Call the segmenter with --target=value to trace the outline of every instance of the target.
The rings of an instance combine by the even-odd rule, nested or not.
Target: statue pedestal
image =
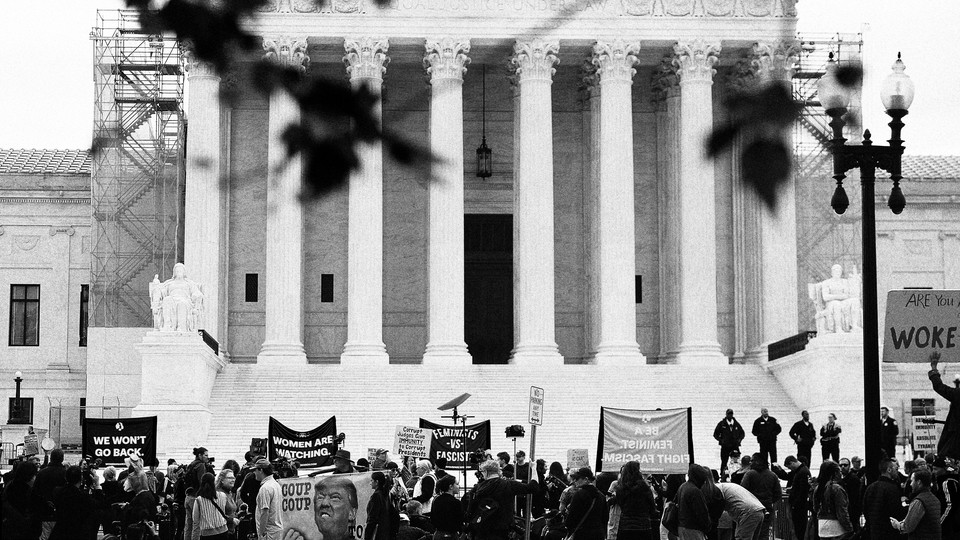
[[[809,342],[804,350],[768,363],[768,368],[797,406],[809,411],[812,422],[818,430],[826,421],[827,414],[834,412],[842,429],[840,447],[842,456],[864,455],[863,398],[863,334],[859,333],[821,334]],[[813,451],[813,463],[819,463],[819,436]],[[781,425],[790,426],[799,418],[781,419]],[[792,442],[786,438],[787,445]],[[791,451],[796,448],[786,447]]]
[[[173,332],[153,331],[146,334],[138,347],[142,360],[141,396],[140,403],[133,411],[135,416],[158,416],[157,455],[167,455],[173,452],[181,452],[204,443],[207,437],[212,414],[208,406],[216,375],[227,363],[214,353],[197,332]]]

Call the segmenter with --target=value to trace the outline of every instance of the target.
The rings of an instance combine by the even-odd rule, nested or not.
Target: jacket
[[[606,531],[608,516],[608,509],[605,496],[592,484],[585,484],[574,493],[567,509],[567,515],[563,522],[568,534],[573,533],[573,540],[604,540],[606,536]]]
[[[759,442],[775,442],[777,437],[782,430],[782,428],[774,417],[770,416],[766,418],[760,416],[754,422],[752,430],[752,434],[757,437]]]
[[[753,494],[761,503],[768,512],[773,512],[774,504],[782,498],[782,491],[779,480],[775,474],[767,468],[760,470],[752,469],[746,472],[742,480],[741,485]]]
[[[938,456],[949,457],[960,460],[960,389],[949,387],[942,382],[940,373],[936,370],[930,370],[928,374],[935,392],[950,402],[950,408],[938,442],[937,451]]]
[[[899,428],[896,421],[891,417],[888,416],[885,420],[881,420],[880,437],[881,449],[895,448],[897,437],[899,433]],[[890,458],[894,458],[896,456],[887,456]]]
[[[745,436],[745,432],[739,423],[734,417],[732,426],[727,424],[726,417],[719,422],[715,428],[713,436],[722,447],[733,448],[739,448],[741,442]]]
[[[94,511],[94,502],[90,495],[82,491],[74,485],[66,485],[56,490],[53,499],[56,510],[55,519],[56,523],[49,538],[51,540],[93,539],[97,538],[97,528],[99,524],[96,519],[96,515]]]
[[[391,518],[390,513],[393,507],[390,503],[389,495],[379,490],[375,490],[371,496],[366,508],[367,517],[364,535],[364,540],[388,540],[392,537],[391,530]]]
[[[948,534],[960,536],[960,501],[960,482],[955,475],[949,474],[935,479],[935,493],[941,506],[941,518],[940,520],[943,536],[949,538]]]
[[[818,504],[814,503],[814,509],[819,520],[837,520],[840,524],[848,533],[853,531],[853,527],[850,519],[848,510],[849,500],[847,494],[843,488],[835,482],[831,481],[827,485],[823,492],[822,499]]]
[[[634,490],[619,492],[615,490],[615,501],[621,510],[621,515],[618,530],[623,531],[649,530],[653,528],[651,524],[651,518],[655,515],[656,507],[653,494],[647,485],[643,485]]]
[[[902,521],[906,511],[901,504],[900,487],[896,481],[885,476],[880,476],[878,480],[867,486],[863,500],[863,514],[866,520],[866,528],[865,539],[874,540],[900,540],[899,532],[890,525],[889,518],[892,517]]]
[[[811,473],[805,465],[801,465],[793,474],[788,485],[789,494],[788,499],[789,504],[792,509],[806,509],[810,486]]]
[[[940,514],[940,503],[930,491],[926,489],[917,493],[907,510],[907,514],[903,521],[903,532],[907,533],[908,540],[941,540],[941,530],[939,522]]]
[[[709,533],[711,522],[705,496],[701,489],[689,481],[681,485],[677,498],[679,527]]]
[[[39,471],[36,476],[32,491],[32,495],[35,499],[36,511],[42,521],[50,521],[54,520],[54,511],[52,503],[55,490],[66,485],[66,480],[65,476],[66,468],[61,464],[54,464],[50,463]]]
[[[816,429],[811,422],[804,423],[804,421],[800,420],[793,424],[788,434],[794,440],[798,447],[812,447],[816,439]]]
[[[525,483],[501,477],[493,477],[482,481],[474,486],[470,499],[468,518],[476,515],[479,505],[484,499],[489,498],[497,502],[498,510],[484,527],[473,531],[483,536],[505,536],[513,523],[515,515],[515,496],[520,495],[533,494],[537,488],[537,483],[533,481]]]

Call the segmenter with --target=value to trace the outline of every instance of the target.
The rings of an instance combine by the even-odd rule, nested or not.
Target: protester
[[[823,461],[830,460],[838,462],[840,453],[839,449],[841,426],[836,422],[837,418],[834,413],[829,413],[827,422],[820,428],[820,437],[822,457]]]
[[[895,419],[889,416],[889,411],[888,407],[884,406],[880,409],[881,416],[880,421],[880,435],[881,449],[888,459],[896,459],[896,448],[897,438],[899,434],[899,428]]]
[[[841,478],[839,466],[834,461],[826,460],[821,465],[814,494],[814,502],[813,507],[818,519],[818,532],[820,540],[839,539],[853,532],[853,527],[850,521],[848,510],[849,499],[839,482]]]
[[[531,463],[526,461],[526,453],[522,450],[518,450],[515,455],[514,477],[519,481],[526,482],[531,479],[532,467]],[[525,516],[527,500],[529,496],[519,496],[516,502],[517,516]]]
[[[427,498],[432,497],[432,491],[436,483],[436,477],[433,471],[433,465],[429,460],[421,459],[416,462],[416,467],[417,479],[413,486],[412,496],[415,498],[420,498],[423,493],[423,487],[422,483],[425,478],[430,478],[431,482],[431,487],[428,489]]]
[[[499,452],[497,455],[497,459],[499,464],[501,468],[501,473],[504,478],[510,479],[514,478],[514,466],[510,462],[510,457],[509,453],[505,452]]]
[[[816,438],[816,429],[809,420],[809,412],[804,409],[801,413],[802,418],[793,424],[788,434],[797,446],[797,458],[799,459],[805,456],[809,467],[811,456],[812,448]]]
[[[863,510],[866,522],[865,529],[868,533],[867,540],[899,540],[901,533],[891,525],[892,520],[900,521],[904,516],[905,511],[901,503],[901,489],[899,485],[899,475],[897,462],[889,459],[880,463],[880,475],[878,480],[867,486],[863,499]]]
[[[891,526],[902,533],[906,533],[908,540],[941,540],[941,534],[940,519],[941,511],[939,502],[931,492],[932,476],[929,470],[919,469],[912,474],[911,481],[914,497],[907,510],[906,516],[900,521],[893,517],[889,518]]]
[[[788,493],[788,501],[791,511],[791,520],[796,538],[804,539],[808,517],[808,497],[810,486],[811,473],[806,463],[793,456],[788,456],[785,460],[784,464],[791,472],[788,479],[787,489]]]
[[[226,498],[225,504],[220,507],[224,512],[231,538],[236,531],[236,527],[238,523],[237,517],[238,504],[236,498],[236,488],[235,490],[236,477],[233,470],[225,466],[217,476],[216,483],[216,487],[217,491],[224,494]]]
[[[254,513],[258,540],[281,540],[282,531],[281,512],[282,495],[280,486],[274,478],[272,463],[261,457],[254,465],[254,477],[260,484],[256,497]],[[315,512],[318,505],[315,501]]]
[[[567,533],[573,540],[605,540],[608,514],[605,495],[599,491],[594,484],[595,477],[589,467],[582,467],[570,475],[578,489],[573,495],[567,508],[567,512],[564,523]]]
[[[203,538],[211,540],[229,540],[228,527],[228,519],[225,509],[227,502],[227,495],[216,488],[216,480],[213,474],[205,473],[201,479],[201,483],[192,511],[192,520],[193,528],[191,532],[191,540],[199,540]]]
[[[761,414],[755,421],[752,429],[752,433],[757,439],[760,449],[759,453],[764,457],[765,462],[772,463],[777,462],[777,438],[782,429],[776,419],[768,414],[768,408],[761,408]]]
[[[418,485],[420,489],[420,494],[413,497],[413,499],[421,503],[424,514],[429,514],[432,510],[432,504],[435,495],[436,481],[435,477],[431,474],[427,474],[421,478],[421,480]]]
[[[467,514],[467,520],[472,522],[476,518],[482,517],[480,510],[488,500],[496,503],[496,508],[480,523],[475,523],[472,530],[473,540],[505,540],[515,518],[515,509],[514,504],[516,495],[534,493],[538,488],[537,483],[533,480],[526,484],[502,477],[499,462],[488,460],[480,465],[479,471],[484,478],[471,491],[470,504]]]
[[[740,460],[739,468],[730,475],[730,483],[741,484],[742,480],[745,475],[750,469],[752,458],[750,455],[744,455]]]
[[[724,510],[728,512],[736,526],[735,533],[735,540],[756,540],[758,531],[764,519],[764,506],[755,496],[742,486],[734,483],[721,483],[717,485],[724,504]]]
[[[401,512],[409,497],[408,492],[400,476],[398,463],[393,462],[387,462],[384,469],[392,481],[392,486],[390,494],[392,504]]]
[[[457,540],[463,528],[464,517],[461,503],[455,498],[459,491],[458,481],[455,476],[449,475],[438,481],[437,488],[439,494],[434,501],[430,521],[435,530],[434,540]]]
[[[397,531],[392,528],[391,512],[396,512],[395,508],[390,504],[389,492],[392,484],[386,475],[380,471],[376,471],[371,476],[371,487],[373,491],[366,507],[367,518],[364,531],[364,540],[390,540],[395,538]],[[399,518],[398,516],[396,528],[399,528]]]
[[[140,527],[145,527],[156,521],[158,501],[156,497],[149,487],[145,472],[141,470],[128,474],[125,483],[131,489],[127,490],[134,495],[121,516],[122,527],[125,535],[131,526]]]
[[[702,489],[707,480],[710,473],[703,467],[692,463],[688,469],[688,480],[680,486],[677,497],[678,526],[678,539],[683,540],[705,540],[710,530],[711,522],[707,501]]]
[[[563,468],[562,464],[554,460],[550,465],[548,473],[544,481],[547,492],[547,508],[555,510],[559,508],[560,496],[565,489],[570,486],[570,481]]]
[[[357,470],[354,466],[354,462],[351,458],[350,452],[344,449],[338,449],[335,454],[333,459],[335,468],[333,474],[351,474],[357,472]]]
[[[41,529],[39,518],[35,515],[32,500],[32,490],[38,470],[37,464],[32,461],[20,461],[11,472],[10,481],[5,483],[2,495],[2,515],[3,519],[2,536],[4,540],[34,540],[39,536]]]
[[[37,473],[32,492],[36,511],[41,523],[41,531],[40,540],[48,540],[55,523],[55,509],[53,503],[54,490],[66,485],[66,468],[63,463],[64,459],[64,453],[62,449],[56,447],[50,454],[48,464]]]
[[[397,533],[396,540],[422,540],[429,536],[428,532],[418,527],[412,525],[408,515],[400,513],[399,518],[399,528]],[[457,537],[443,537],[454,539]]]
[[[52,502],[56,509],[54,523],[49,538],[51,540],[93,540],[97,538],[97,532],[99,524],[96,519],[94,499],[82,489],[83,480],[82,471],[79,466],[71,466],[64,471],[64,478],[65,484],[55,490]]]
[[[950,403],[949,410],[937,446],[937,455],[944,458],[948,457],[960,461],[960,388],[951,388],[943,383],[938,368],[938,363],[940,359],[940,353],[935,350],[929,356],[931,370],[927,373],[934,391]]]
[[[727,467],[727,462],[732,451],[738,450],[745,435],[743,428],[735,418],[733,409],[727,409],[725,418],[720,421],[715,428],[713,436],[718,442],[721,448],[720,454],[721,466],[720,473],[723,477]]]
[[[934,482],[932,491],[937,498],[941,506],[942,514],[940,520],[942,536],[946,538],[960,538],[960,484],[956,474],[951,472],[944,458],[938,456],[933,463]]]
[[[653,492],[641,473],[638,461],[629,461],[620,468],[619,476],[613,490],[613,502],[619,506],[621,512],[617,533],[617,540],[653,540],[653,524],[657,512]]]
[[[862,513],[861,503],[862,499],[862,485],[861,478],[854,473],[852,469],[851,461],[846,458],[842,458],[839,463],[841,475],[841,484],[847,494],[849,502],[849,516],[854,532],[860,531],[860,517]]]
[[[775,517],[775,503],[782,499],[782,489],[778,478],[768,467],[766,460],[761,452],[752,454],[750,469],[744,474],[741,485],[749,491],[761,502],[765,510],[765,516],[758,530],[759,538],[766,538]]]
[[[433,514],[429,517],[423,515],[423,505],[418,501],[412,498],[406,505],[405,510],[411,525],[411,526],[428,532],[432,532],[436,529],[432,523]]]

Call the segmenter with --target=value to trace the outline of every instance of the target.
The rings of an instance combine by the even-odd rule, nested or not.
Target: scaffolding
[[[182,253],[182,229],[179,225],[183,208],[185,121],[183,105],[184,83],[183,55],[178,41],[171,35],[150,34],[141,29],[136,12],[125,10],[102,10],[97,12],[97,24],[91,33],[94,49],[95,110],[94,119],[94,150],[91,185],[91,196],[93,208],[91,250],[90,327],[136,327],[153,326],[147,285],[156,273],[165,278]]]
[[[832,181],[832,155],[829,148],[832,136],[828,118],[817,96],[817,82],[825,73],[830,52],[840,65],[861,60],[863,43],[861,34],[798,34],[801,50],[798,67],[793,78],[794,99],[802,105],[802,111],[794,127],[794,148],[796,192],[799,317],[800,323],[812,325],[814,318],[814,306],[808,297],[807,284],[824,280],[830,276],[830,269],[833,264],[842,264],[846,271],[855,265],[860,271],[862,249],[860,225],[861,205],[853,203],[843,215],[837,215],[829,204],[835,187]],[[850,117],[856,119],[860,113],[860,89],[856,88],[851,98]],[[845,136],[850,141],[859,141],[859,122],[849,122]],[[856,185],[859,179],[858,172],[851,171],[849,185]]]

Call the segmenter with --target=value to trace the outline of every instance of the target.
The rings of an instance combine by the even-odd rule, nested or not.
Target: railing
[[[772,361],[795,353],[804,350],[807,343],[817,335],[817,331],[806,331],[768,345],[768,361]]]

